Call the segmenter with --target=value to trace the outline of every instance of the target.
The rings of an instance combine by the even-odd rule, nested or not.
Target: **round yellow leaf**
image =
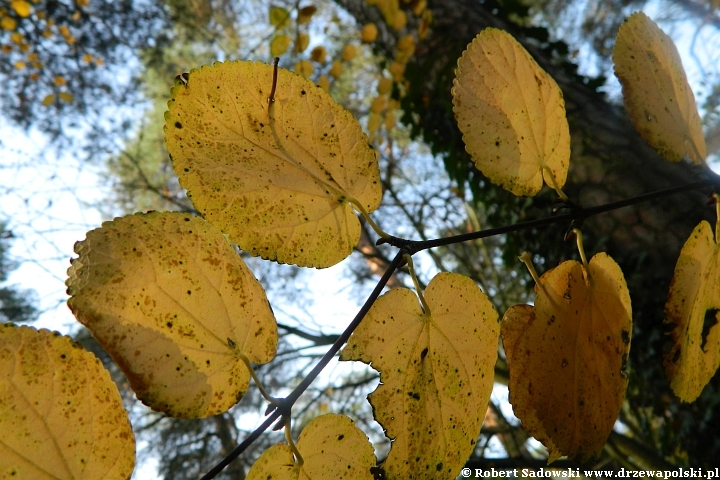
[[[98,359],[70,339],[55,332],[5,324],[0,327],[0,439],[0,478],[38,479],[79,478],[88,479],[129,478],[134,468],[135,456],[135,444],[133,432],[116,386]]]
[[[67,103],[71,103],[74,99],[73,95],[68,92],[60,92],[58,95],[61,100]]]
[[[66,83],[66,81],[64,77],[57,75],[54,79],[54,85],[59,87],[60,86],[64,86]]]
[[[20,70],[21,70],[25,69],[27,65],[26,64],[24,61],[16,61],[14,65],[15,69]]]
[[[24,18],[30,16],[32,9],[30,3],[24,0],[12,0],[11,4],[11,8],[17,13],[17,15]]]
[[[103,348],[111,354],[126,375],[139,399],[154,409],[176,417],[206,417],[224,412],[237,403],[247,389],[250,375],[241,355],[245,355],[253,363],[266,363],[274,357],[277,346],[277,331],[274,318],[262,288],[221,232],[210,223],[187,214],[154,212],[127,216],[104,223],[102,227],[88,232],[86,240],[76,243],[75,250],[79,255],[68,271],[68,305],[78,320],[90,329]]]
[[[336,79],[340,77],[342,73],[343,67],[342,63],[338,61],[333,61],[332,68],[328,71],[329,75]]]
[[[324,63],[326,59],[327,53],[325,47],[321,46],[316,46],[311,52],[311,57],[313,61],[320,63]]]
[[[296,73],[306,79],[308,79],[312,76],[314,69],[313,65],[310,61],[306,60],[301,60],[295,64],[294,69]]]
[[[388,99],[386,95],[381,95],[372,100],[370,109],[372,113],[381,113],[388,108]]]
[[[353,421],[344,415],[326,414],[313,419],[301,432],[296,446],[304,461],[302,466],[295,464],[292,451],[288,445],[284,444],[275,445],[266,450],[255,463],[248,474],[247,480],[264,480],[272,478],[288,480],[304,479],[321,480],[373,480],[373,475],[369,470],[377,464],[373,448],[364,432],[356,427]]]
[[[0,27],[1,27],[5,30],[7,30],[12,31],[16,29],[17,23],[15,19],[11,17],[5,16],[0,21]]]
[[[351,45],[346,45],[343,50],[342,55],[342,57],[341,57],[343,61],[348,62],[354,59],[356,55],[356,50],[355,46]]]
[[[299,9],[298,12],[297,23],[301,25],[309,23],[312,17],[317,10],[317,7],[311,5]]]
[[[42,101],[43,106],[45,106],[47,107],[51,105],[55,102],[55,95],[51,94],[47,94]]]
[[[290,21],[290,15],[289,11],[281,7],[272,7],[269,12],[269,20],[271,25],[278,29],[284,28],[289,25]]]
[[[309,43],[309,34],[302,32],[297,35],[295,43],[294,50],[297,53],[303,52],[307,47]]]
[[[270,52],[273,57],[281,55],[286,52],[289,46],[290,42],[290,37],[286,35],[276,35],[272,40],[270,46]]]
[[[382,77],[379,81],[378,83],[377,90],[378,94],[383,95],[389,94],[392,88],[393,83],[392,79],[386,77]]]
[[[522,422],[524,428],[549,450],[549,463],[564,455],[583,463],[595,458],[601,451],[617,419],[627,386],[625,366],[629,352],[632,329],[632,319],[629,294],[621,269],[608,255],[601,253],[594,256],[589,264],[589,273],[576,261],[565,262],[541,276],[534,308],[529,305],[516,305],[507,310],[502,322],[502,338],[509,369],[509,398],[515,414]]]
[[[487,296],[467,277],[452,273],[440,273],[432,279],[424,293],[430,312],[424,313],[414,292],[403,288],[394,289],[379,298],[350,338],[341,355],[341,360],[357,360],[367,363],[380,372],[381,384],[369,397],[375,416],[393,442],[383,467],[389,478],[417,478],[418,472],[432,472],[426,478],[455,478],[472,451],[484,418],[492,388],[497,357],[499,328],[497,314]]]
[[[361,40],[365,43],[370,43],[374,42],[377,38],[378,33],[378,29],[374,23],[370,23],[365,25],[364,25],[361,31]]]
[[[330,87],[330,83],[329,78],[325,75],[321,75],[318,80],[318,84],[316,84],[326,92],[329,92]]]
[[[671,39],[649,18],[640,11],[630,16],[620,28],[613,52],[614,71],[623,86],[623,95],[625,107],[635,127],[644,139],[666,159],[672,161],[679,161],[686,155],[695,163],[703,163],[707,154],[702,128],[693,93],[688,83],[678,51]]]
[[[486,27],[470,44],[459,60],[452,91],[455,115],[468,151],[479,170],[492,181],[515,194],[532,196],[538,193],[544,182],[553,187],[550,171],[559,189],[565,184],[570,156],[570,138],[562,93],[556,83],[508,32]]]
[[[713,237],[710,225],[704,221],[696,227],[683,247],[676,265],[665,308],[667,322],[674,325],[672,336],[674,345],[664,358],[664,365],[674,393],[684,402],[692,402],[697,398],[720,366],[720,273],[720,248]]]
[[[370,213],[378,207],[382,194],[375,151],[370,147],[357,121],[319,87],[283,69],[279,69],[274,103],[268,103],[274,68],[267,64],[248,62],[226,62],[192,71],[188,87],[173,87],[165,124],[166,142],[181,183],[187,190],[196,208],[210,221],[219,226],[242,249],[265,258],[303,266],[328,267],[348,256],[359,239],[360,225],[351,205],[355,201]]]

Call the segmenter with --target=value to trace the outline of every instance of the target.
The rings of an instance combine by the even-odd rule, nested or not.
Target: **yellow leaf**
[[[381,384],[369,397],[376,419],[394,442],[383,466],[388,478],[455,478],[472,451],[483,421],[492,389],[497,352],[499,327],[496,312],[487,297],[469,278],[453,273],[440,273],[429,283],[424,296],[431,312],[423,314],[417,297],[412,291],[402,288],[391,290],[376,301],[341,353],[341,360],[358,360],[367,363],[380,372]]]
[[[478,169],[493,182],[517,195],[534,196],[543,187],[543,181],[553,187],[552,175],[559,189],[565,184],[570,156],[570,138],[562,93],[554,80],[545,72],[516,40],[506,32],[488,27],[474,39],[460,58],[452,91],[455,115],[468,151]]]
[[[378,84],[377,89],[378,94],[383,95],[389,94],[392,88],[393,82],[393,80],[389,78],[383,77],[379,80]]]
[[[266,64],[250,62],[225,62],[191,72],[193,80],[188,88],[176,86],[173,90],[165,125],[166,141],[181,183],[188,191],[195,206],[208,220],[219,226],[240,248],[265,258],[298,265],[324,267],[333,265],[349,255],[359,239],[360,225],[350,203],[360,204],[369,213],[378,207],[382,195],[376,153],[368,144],[357,121],[320,88],[285,69],[279,69],[274,103],[268,103],[274,68]]]
[[[318,84],[316,84],[326,92],[329,92],[330,87],[330,83],[328,77],[325,75],[321,75],[318,80]]]
[[[343,50],[342,55],[342,57],[341,57],[343,61],[348,62],[354,59],[356,55],[356,50],[355,46],[351,45],[346,45]]]
[[[364,432],[356,427],[353,421],[344,415],[328,414],[317,417],[307,424],[300,435],[296,446],[304,461],[302,466],[295,464],[291,448],[285,444],[274,445],[267,449],[254,464],[247,476],[247,480],[264,480],[269,479],[296,480],[300,479],[325,480],[345,479],[350,480],[373,480],[373,475],[369,470],[377,464],[373,448]]]
[[[68,26],[62,25],[58,27],[58,30],[61,35],[66,38],[72,35],[70,33]]]
[[[391,111],[386,113],[385,118],[385,128],[388,130],[392,130],[396,125],[396,121],[393,111],[392,113]]]
[[[425,10],[422,15],[420,24],[418,27],[418,40],[424,40],[427,36],[429,32],[429,28],[431,24],[433,19],[431,10]]]
[[[406,64],[396,61],[395,61],[387,68],[393,76],[394,81],[398,82],[402,81],[404,73],[406,68]]]
[[[630,16],[620,28],[613,52],[614,72],[622,84],[625,107],[635,127],[642,137],[666,159],[672,161],[680,161],[686,154],[695,164],[703,163],[706,157],[706,147],[700,119],[692,90],[689,85],[678,51],[671,39],[650,19],[643,13],[637,12]]]
[[[0,430],[2,437],[0,452],[0,470],[2,478],[47,479],[69,478],[80,479],[130,478],[135,462],[135,444],[133,432],[116,386],[98,359],[69,338],[54,332],[26,327],[18,327],[8,323],[0,326]]]
[[[381,113],[387,109],[388,103],[388,99],[386,95],[381,95],[372,100],[370,109],[372,113]]]
[[[395,14],[392,18],[393,18],[392,26],[394,30],[399,31],[406,27],[407,21],[407,15],[404,10],[397,10]]]
[[[29,2],[22,0],[12,0],[11,4],[11,8],[17,13],[17,15],[24,18],[29,16],[31,14],[32,8]]]
[[[311,5],[299,9],[298,14],[297,23],[301,25],[309,23],[313,15],[317,10],[316,6]]]
[[[64,77],[57,75],[54,79],[54,85],[59,87],[60,86],[64,86],[66,83],[66,81]]]
[[[11,35],[11,39],[13,43],[18,44],[18,45],[24,42],[24,37],[21,33],[17,32],[13,32]]]
[[[76,0],[76,4],[80,7],[88,7],[89,5],[89,0]]]
[[[67,92],[60,92],[58,95],[61,100],[67,103],[72,103],[74,99],[73,95]]]
[[[176,417],[206,417],[224,412],[237,403],[247,389],[250,375],[241,355],[256,363],[266,363],[274,357],[277,345],[277,328],[263,289],[217,227],[199,218],[187,214],[155,212],[121,217],[89,232],[86,240],[76,244],[75,250],[79,255],[68,271],[68,305],[78,320],[90,329],[97,340],[113,357],[126,375],[138,398],[154,409]]]
[[[414,50],[415,46],[415,40],[413,34],[408,34],[398,39],[396,47],[399,51],[407,51]]]
[[[674,345],[665,357],[664,364],[672,389],[682,401],[691,402],[695,400],[720,366],[720,305],[720,249],[708,223],[704,220],[695,229],[681,250],[674,274],[665,308],[667,322],[675,325],[672,334]]]
[[[329,71],[329,75],[336,79],[340,77],[342,73],[343,67],[342,63],[338,61],[333,61],[333,65]]]
[[[412,7],[413,12],[416,16],[420,16],[425,10],[427,6],[427,0],[417,0],[419,1],[414,1]]]
[[[313,74],[314,68],[311,62],[307,60],[301,60],[295,64],[294,69],[297,74],[305,78],[305,79],[309,79]]]
[[[49,94],[45,96],[42,102],[43,105],[47,107],[54,103],[55,101],[55,97],[53,94]]]
[[[15,69],[20,70],[22,70],[26,68],[26,63],[23,61],[16,61],[14,65]]]
[[[14,31],[17,25],[17,24],[16,20],[14,18],[5,16],[7,17],[3,17],[0,21],[0,27],[1,27],[5,30]]]
[[[379,128],[382,123],[382,117],[379,113],[371,112],[368,118],[367,130],[370,137],[371,143],[375,138],[375,134]]]
[[[276,35],[272,40],[270,46],[270,52],[273,57],[281,55],[286,52],[289,46],[290,42],[290,37],[286,35]]]
[[[316,46],[311,52],[311,56],[312,60],[319,63],[323,63],[325,62],[327,53],[325,47],[321,46]]]
[[[593,257],[589,265],[589,276],[581,264],[575,261],[566,261],[541,276],[534,308],[528,305],[516,305],[507,310],[502,322],[502,339],[508,362],[510,377],[508,387],[513,410],[527,431],[549,449],[549,463],[564,455],[583,463],[595,458],[601,451],[618,416],[627,385],[624,369],[629,351],[632,328],[630,297],[621,270],[609,256],[601,252]]]
[[[376,25],[373,23],[369,23],[364,25],[361,31],[361,38],[362,42],[366,43],[370,43],[374,42],[377,38],[378,32]]]
[[[309,34],[302,32],[297,35],[295,43],[294,50],[297,53],[303,52],[307,47],[309,43]]]
[[[281,7],[272,7],[269,12],[269,20],[271,25],[278,29],[284,28],[289,25],[290,21],[290,15],[289,11]]]
[[[88,63],[92,63],[93,59],[93,57],[91,54],[87,53],[82,57],[83,62]]]

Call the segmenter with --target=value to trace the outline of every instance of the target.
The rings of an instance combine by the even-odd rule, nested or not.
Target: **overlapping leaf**
[[[644,139],[666,159],[672,161],[680,161],[686,154],[695,164],[704,162],[706,155],[706,147],[700,119],[692,90],[689,85],[678,51],[671,39],[650,19],[643,13],[637,12],[630,16],[620,28],[613,52],[615,74],[621,82],[625,107],[635,127]]]
[[[564,185],[569,164],[570,150],[570,138],[562,93],[554,80],[544,71],[518,42],[506,32],[492,28],[486,28],[468,46],[459,61],[452,91],[455,115],[468,151],[479,170],[493,182],[517,195],[533,196],[543,187],[543,181],[554,187],[551,173],[559,189]]]
[[[270,65],[248,62],[224,62],[190,72],[188,87],[180,85],[173,88],[165,125],[166,141],[181,183],[196,207],[207,219],[220,227],[240,248],[267,259],[304,266],[328,267],[348,256],[359,239],[360,225],[351,205],[354,200],[370,213],[380,204],[381,192],[376,154],[369,144],[357,121],[319,87],[281,68],[278,73],[274,102],[268,102],[273,82],[273,69]]]
[[[135,445],[133,432],[116,386],[98,359],[68,338],[49,331],[5,324],[0,327],[0,447],[0,478],[47,479],[129,479],[135,462]]]
[[[219,230],[200,218],[178,213],[152,213],[131,215],[104,223],[102,227],[88,232],[86,240],[76,244],[75,250],[79,255],[68,271],[69,306],[80,322],[87,326],[124,371],[139,399],[155,409],[177,417],[205,417],[226,411],[242,397],[248,386],[249,372],[241,357],[241,353],[254,363],[266,363],[274,357],[277,345],[277,327],[263,289]]]
[[[401,288],[390,291],[377,300],[342,352],[341,359],[364,361],[380,372],[382,384],[369,397],[376,419],[394,441],[383,467],[389,479],[426,478],[454,478],[472,451],[484,418],[493,382],[499,330],[496,312],[483,292],[468,278],[458,274],[441,273],[432,280],[424,293],[431,312],[423,314],[416,296],[411,290]]]
[[[686,402],[692,402],[699,396],[705,386],[713,376],[720,365],[720,273],[720,249],[708,223],[703,221],[696,228],[681,250],[674,274],[665,308],[667,322],[674,324],[672,334],[674,345],[665,357],[664,365],[673,390],[680,399]]]
[[[303,458],[304,463],[300,465],[295,464],[291,448],[286,444],[279,444],[268,448],[254,464],[247,476],[247,480],[265,480],[269,479],[290,480],[373,480],[373,475],[369,470],[375,466],[376,460],[372,446],[364,433],[356,427],[351,419],[345,416],[336,414],[326,414],[312,420],[303,430],[298,439],[297,448]]]
[[[550,463],[563,455],[584,463],[599,454],[617,418],[627,385],[624,369],[629,351],[632,326],[629,294],[621,270],[608,255],[601,253],[594,256],[589,265],[589,272],[578,262],[568,260],[541,276],[534,308],[528,305],[517,305],[507,310],[502,322],[502,339],[509,366],[509,392],[515,415],[521,420],[524,428],[548,448]]]

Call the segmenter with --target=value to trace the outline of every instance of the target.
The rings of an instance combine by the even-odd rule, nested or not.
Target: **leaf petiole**
[[[583,244],[582,231],[578,228],[573,228],[572,230],[575,235],[578,249],[580,257],[584,267],[589,277],[590,276],[588,263],[586,257],[584,250]]]
[[[270,404],[274,406],[278,406],[281,404],[281,400],[276,398],[269,395],[258,378],[248,358],[244,354],[240,353],[240,358],[245,364],[254,382],[258,388],[261,394]]]
[[[558,185],[554,174],[550,168],[543,164],[542,168],[547,175],[550,182],[550,187],[554,189],[562,201],[567,202],[570,200],[567,196]]]
[[[295,457],[295,467],[301,467],[304,463],[304,461],[294,442],[292,437],[291,426],[291,421],[289,417],[285,423],[284,434],[285,432],[285,437]]]
[[[375,223],[367,212],[361,204],[357,200],[350,198],[347,199],[364,218],[372,228],[380,237],[388,240],[391,236],[385,232]]]
[[[423,313],[427,315],[431,315],[430,309],[425,299],[414,269],[412,258],[409,254],[404,254],[403,257],[407,264],[409,272],[413,281],[416,291],[421,303],[423,309]]]
[[[531,254],[527,251],[523,251],[518,258],[518,259],[525,264],[530,274],[538,287],[544,288],[540,281],[540,279],[536,271],[532,262]]]

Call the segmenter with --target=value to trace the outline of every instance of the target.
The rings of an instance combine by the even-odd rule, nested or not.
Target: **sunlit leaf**
[[[325,75],[321,75],[318,80],[318,81],[317,85],[321,88],[326,92],[329,92],[330,87],[330,83],[329,78]]]
[[[71,93],[67,92],[60,92],[58,95],[61,100],[67,103],[72,103],[74,99],[74,97]]]
[[[309,34],[302,32],[297,34],[295,43],[294,50],[297,53],[303,52],[308,46],[309,42]]]
[[[336,79],[340,77],[342,73],[343,69],[343,66],[341,62],[337,61],[333,61],[332,68],[328,71],[329,75]]]
[[[273,57],[281,55],[286,52],[289,46],[290,42],[290,37],[286,35],[281,34],[275,36],[272,40],[270,46],[270,52]]]
[[[242,62],[225,62],[191,72],[188,86],[173,87],[165,128],[167,145],[180,180],[197,209],[210,221],[219,226],[240,248],[268,259],[305,266],[327,267],[340,261],[350,254],[360,236],[360,224],[350,203],[355,201],[370,212],[376,209],[382,196],[376,153],[368,144],[357,121],[320,88],[283,69],[279,70],[273,104],[268,102],[273,76],[273,67],[262,63]]]
[[[515,414],[528,432],[548,448],[550,463],[564,454],[582,463],[594,458],[599,454],[618,416],[627,385],[625,366],[629,351],[632,328],[630,298],[621,270],[609,256],[601,252],[593,257],[589,265],[589,276],[581,264],[575,261],[566,261],[541,276],[534,308],[529,305],[517,305],[507,310],[502,322],[502,337],[509,368],[509,398]]]
[[[341,59],[346,62],[350,61],[354,59],[356,55],[356,50],[355,46],[351,45],[346,45],[343,50]]]
[[[27,17],[31,14],[32,10],[30,3],[24,0],[12,0],[11,4],[11,8],[21,17]]]
[[[277,345],[277,331],[274,318],[261,286],[217,227],[197,217],[178,213],[150,213],[132,215],[105,222],[102,227],[88,232],[87,239],[76,244],[75,250],[79,255],[68,271],[68,305],[79,321],[90,329],[103,348],[111,354],[128,378],[138,398],[151,407],[175,417],[205,417],[224,412],[237,403],[248,387],[249,372],[241,357],[242,353],[253,363],[266,363],[274,357]]]
[[[313,65],[310,61],[306,60],[301,60],[295,64],[294,68],[294,72],[306,79],[308,79],[312,76],[314,69]]]
[[[279,444],[268,448],[254,464],[247,476],[247,480],[265,480],[269,479],[288,480],[302,479],[307,480],[373,480],[373,475],[369,469],[375,466],[376,460],[372,446],[364,433],[356,427],[351,419],[345,416],[336,414],[326,414],[314,419],[305,427],[300,435],[296,446],[304,461],[302,466],[295,464],[291,448],[286,444]]]
[[[499,327],[496,312],[487,297],[469,278],[453,273],[440,273],[429,283],[424,295],[431,312],[422,313],[416,294],[405,288],[394,289],[378,299],[351,338],[341,354],[342,360],[358,360],[367,363],[380,372],[381,384],[369,397],[376,419],[394,441],[383,467],[390,479],[423,478],[455,478],[472,451],[484,418],[493,383],[494,367],[497,357]]]
[[[290,15],[289,11],[281,7],[272,7],[269,12],[269,18],[270,24],[276,28],[276,29],[280,29],[290,24]]]
[[[672,161],[680,161],[686,154],[694,163],[702,163],[706,156],[706,147],[700,119],[692,90],[689,85],[678,51],[671,39],[650,19],[643,13],[637,12],[630,16],[620,28],[613,52],[615,74],[621,82],[625,107],[635,127],[644,139],[666,159]]]
[[[378,32],[376,25],[373,23],[369,23],[364,25],[361,31],[361,40],[365,43],[370,43],[374,42],[377,38]]]
[[[0,478],[37,479],[128,479],[133,471],[135,457],[135,444],[133,432],[116,386],[98,359],[70,339],[55,332],[5,324],[0,327],[0,468]]]
[[[377,90],[378,94],[383,95],[389,94],[391,91],[393,83],[392,79],[386,77],[382,77],[378,83]]]
[[[55,95],[51,94],[47,94],[42,101],[42,104],[47,107],[48,106],[52,105],[55,101]]]
[[[468,151],[478,169],[492,181],[515,194],[532,196],[538,193],[544,182],[553,187],[550,170],[559,188],[564,185],[569,164],[570,150],[570,138],[562,93],[554,80],[545,72],[516,40],[506,32],[492,28],[486,28],[470,44],[459,61],[452,91],[455,115]]]
[[[392,20],[391,24],[394,30],[399,31],[403,29],[407,24],[407,15],[404,10],[398,10],[395,14]]]
[[[64,86],[67,82],[65,78],[59,75],[54,78],[54,85],[59,87],[60,86]]]
[[[691,402],[695,400],[720,366],[720,273],[720,249],[708,223],[703,221],[695,229],[681,250],[674,274],[665,308],[667,322],[675,325],[672,334],[674,345],[665,357],[664,365],[673,390],[680,399],[686,402]]]
[[[11,17],[5,16],[0,21],[0,28],[1,26],[4,30],[8,30],[11,31],[16,29],[17,23],[15,19]]]

